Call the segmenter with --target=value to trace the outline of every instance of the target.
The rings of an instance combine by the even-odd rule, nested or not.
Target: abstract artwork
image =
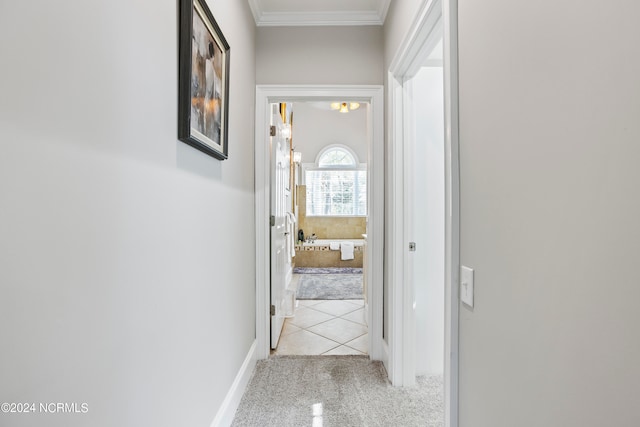
[[[219,27],[204,0],[180,0],[179,107],[179,116],[178,123],[180,140],[220,160],[228,159],[228,134],[229,72],[229,58],[230,48]]]

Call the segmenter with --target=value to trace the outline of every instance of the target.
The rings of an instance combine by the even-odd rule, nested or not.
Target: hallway
[[[376,189],[368,213],[368,322],[369,357],[381,361],[394,384],[412,380],[413,369],[403,369],[416,352],[398,352],[424,332],[412,330],[411,313],[428,307],[412,298],[404,261],[428,248],[400,224],[405,216],[403,183],[411,183],[403,159],[414,159],[403,142],[412,131],[399,113],[406,77],[425,63],[399,60],[430,44],[416,26],[428,23],[444,33],[442,61],[446,115],[446,187],[457,193],[446,203],[450,259],[445,261],[445,325],[456,335],[445,343],[445,427],[640,426],[637,391],[640,380],[640,288],[636,267],[640,253],[640,83],[640,2],[631,0],[591,1],[349,0],[318,2],[287,0],[198,0],[196,12],[207,4],[221,34],[230,46],[228,83],[216,77],[216,49],[188,49],[185,34],[193,35],[193,22],[184,11],[193,1],[92,2],[87,15],[87,1],[28,1],[2,1],[0,8],[0,139],[3,150],[0,159],[0,338],[0,402],[8,405],[61,403],[66,408],[89,408],[87,412],[0,413],[2,427],[160,427],[193,426],[229,427],[253,375],[247,395],[259,398],[239,416],[235,425],[314,425],[314,404],[323,404],[323,425],[407,425],[397,411],[425,417],[429,407],[411,388],[390,389],[377,362],[363,362],[368,380],[357,378],[346,361],[367,360],[367,356],[313,356],[313,363],[294,367],[304,356],[270,356],[269,231],[269,152],[264,136],[271,132],[267,107],[270,102],[354,101],[371,104],[367,119],[373,149],[366,182]],[[189,97],[194,107],[203,107],[229,138],[225,161],[181,141],[178,129],[190,118]],[[473,283],[465,281],[465,297],[473,287],[473,307],[459,303],[461,265],[474,270]],[[190,96],[181,83],[195,63],[194,87],[213,89]],[[322,146],[352,141],[344,131],[339,139],[326,138]],[[441,4],[442,19],[425,19]],[[306,138],[293,132],[293,150]],[[434,172],[422,161],[421,172]]]

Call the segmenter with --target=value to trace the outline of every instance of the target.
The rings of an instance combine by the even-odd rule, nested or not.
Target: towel
[[[330,242],[329,245],[330,250],[340,250],[340,243],[338,242]]]
[[[350,260],[354,259],[354,243],[352,242],[345,242],[340,244],[341,252],[341,260]]]

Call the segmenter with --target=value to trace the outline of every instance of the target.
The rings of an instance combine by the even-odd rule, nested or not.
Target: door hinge
[[[270,217],[270,226],[275,226],[275,217],[276,216],[272,215]]]
[[[271,305],[270,308],[270,314],[271,316],[275,316],[276,312],[276,310],[275,305]]]
[[[270,136],[276,136],[276,126],[270,126]]]
[[[409,242],[409,251],[413,251],[412,252],[416,251],[416,243],[414,242]]]

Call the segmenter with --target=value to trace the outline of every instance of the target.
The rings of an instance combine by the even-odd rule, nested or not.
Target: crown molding
[[[257,26],[366,26],[383,25],[384,21],[379,13],[374,11],[325,12],[264,12],[260,10],[256,0],[249,0]]]
[[[384,24],[390,6],[391,0],[381,0],[379,5],[378,14],[381,21]]]
[[[259,0],[249,0],[248,2],[254,18],[254,19],[257,25],[259,22],[263,13],[261,6],[261,4]]]

